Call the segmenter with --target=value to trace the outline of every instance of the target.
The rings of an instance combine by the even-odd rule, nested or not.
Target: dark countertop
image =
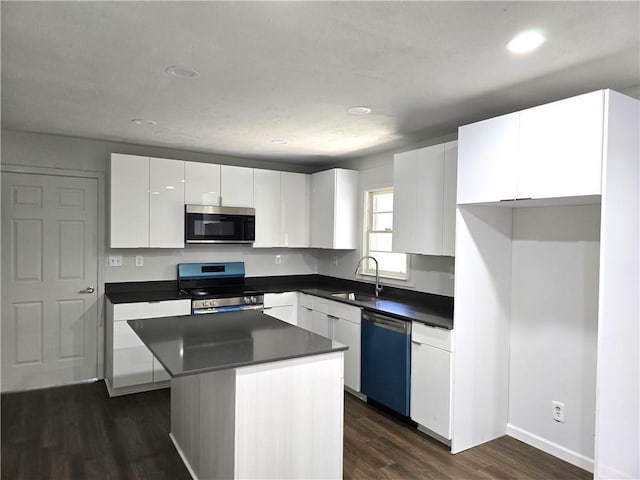
[[[139,320],[131,320],[127,322],[170,374],[175,377],[235,368],[295,358],[347,350],[347,346],[268,316],[258,311],[250,310],[241,312],[155,318]]]
[[[249,277],[245,280],[246,289],[262,291],[266,293],[275,293],[291,291],[297,291],[360,307],[364,309],[392,316],[407,321],[413,320],[434,326],[449,329],[453,329],[453,319],[454,299],[450,297],[420,292],[385,285],[381,295],[378,299],[373,296],[374,285],[368,283],[314,274],[308,275]],[[157,301],[189,298],[189,296],[178,293],[177,281],[154,281],[146,282],[106,283],[105,293],[112,303],[127,303]],[[356,301],[332,296],[335,292],[356,292]]]
[[[355,293],[355,299],[351,300],[333,296],[336,291],[315,288],[313,289],[303,289],[299,291],[331,300],[361,307],[366,310],[384,314],[392,317],[407,321],[416,321],[430,325],[447,329],[453,329],[453,319],[448,315],[448,310],[440,305],[436,305],[424,303],[411,303],[406,300],[398,300],[390,298],[380,297],[377,298],[373,295],[361,291],[355,292],[351,290],[348,291]]]

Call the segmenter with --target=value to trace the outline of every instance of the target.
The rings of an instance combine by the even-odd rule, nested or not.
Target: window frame
[[[372,255],[369,246],[369,238],[371,233],[389,233],[389,230],[373,230],[373,218],[374,212],[373,210],[374,198],[376,194],[380,194],[393,193],[393,187],[386,187],[367,190],[364,193],[364,209],[363,224],[362,247],[362,255],[365,256]],[[393,252],[399,255],[404,255],[405,261],[404,273],[395,272],[379,269],[379,277],[394,280],[404,281],[405,282],[409,280],[409,255],[401,253]],[[362,261],[358,271],[358,275],[369,276],[375,276],[375,268],[368,268],[368,261]],[[393,216],[393,210],[389,211],[382,211],[374,213],[391,213]],[[390,232],[393,240],[393,228]]]

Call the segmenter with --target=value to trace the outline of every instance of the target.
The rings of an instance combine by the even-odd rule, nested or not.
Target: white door
[[[2,173],[2,391],[10,391],[64,384],[97,377],[97,333],[98,319],[97,296],[97,179],[28,174]]]

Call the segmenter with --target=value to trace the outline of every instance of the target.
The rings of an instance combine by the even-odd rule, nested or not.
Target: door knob
[[[86,294],[90,294],[94,292],[95,291],[94,287],[90,286],[85,289],[80,291],[79,293]]]

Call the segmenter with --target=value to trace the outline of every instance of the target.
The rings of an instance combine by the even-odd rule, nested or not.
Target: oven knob
[[[251,302],[249,302],[253,304],[257,303],[257,298],[254,296],[251,297]]]

